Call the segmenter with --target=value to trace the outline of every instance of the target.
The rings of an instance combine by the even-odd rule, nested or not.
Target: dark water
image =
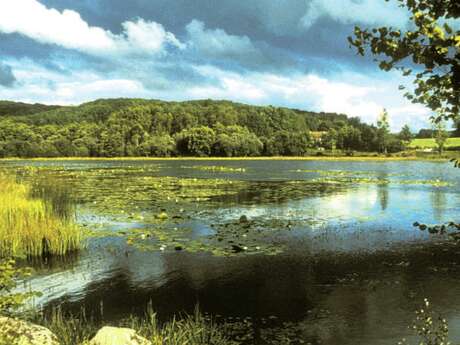
[[[41,177],[66,183],[80,193],[79,221],[93,224],[102,223],[101,230],[126,230],[147,225],[137,220],[111,218],[86,207],[95,197],[119,195],[120,200],[134,188],[129,182],[140,176],[235,180],[235,187],[225,185],[225,193],[217,192],[204,202],[183,203],[188,218],[176,222],[175,226],[188,226],[198,238],[212,232],[214,224],[236,222],[243,213],[250,219],[274,221],[280,227],[290,226],[267,237],[271,242],[282,245],[283,251],[277,255],[251,253],[221,257],[210,253],[167,250],[141,251],[129,245],[124,237],[108,236],[92,239],[85,251],[75,258],[50,261],[37,267],[39,274],[31,280],[32,287],[44,291],[44,296],[36,303],[43,303],[46,309],[59,304],[68,310],[77,310],[82,306],[95,313],[102,311],[106,319],[119,319],[131,313],[141,313],[150,301],[162,321],[182,312],[192,312],[198,303],[201,311],[226,320],[250,319],[252,336],[256,343],[266,343],[274,330],[313,344],[395,344],[403,337],[410,338],[409,326],[424,298],[429,298],[432,304],[450,323],[451,339],[460,341],[460,248],[443,237],[432,236],[413,227],[412,222],[440,223],[458,219],[460,208],[460,188],[457,183],[460,172],[447,163],[423,162],[395,162],[256,161],[60,161],[46,162],[14,161],[1,164],[21,172],[24,167],[39,167],[28,179]],[[138,187],[149,191],[135,198],[131,204],[147,214],[170,205],[149,189],[149,182]],[[111,172],[83,187],[93,169],[104,169]],[[218,165],[246,171],[208,171],[198,167]],[[127,205],[116,203],[121,209]]]

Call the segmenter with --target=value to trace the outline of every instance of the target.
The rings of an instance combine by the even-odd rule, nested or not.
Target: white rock
[[[89,342],[89,345],[152,345],[148,340],[138,335],[135,330],[127,328],[105,327],[99,330],[95,337]]]
[[[57,338],[49,329],[27,322],[15,319],[4,317],[0,317],[0,343],[4,342],[6,344],[17,345],[15,344],[26,345],[59,345]]]

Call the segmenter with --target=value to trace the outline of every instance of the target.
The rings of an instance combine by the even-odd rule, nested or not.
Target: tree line
[[[108,157],[141,156],[161,157],[176,156],[220,156],[224,157],[255,156],[302,156],[312,149],[334,149],[389,153],[403,150],[410,138],[402,134],[396,135],[389,132],[387,119],[375,126],[362,123],[359,118],[333,113],[318,113],[268,106],[252,106],[226,101],[214,101],[210,100],[178,102],[136,99],[108,99],[86,103],[79,106],[56,106],[32,105],[10,102],[0,102],[0,157]]]

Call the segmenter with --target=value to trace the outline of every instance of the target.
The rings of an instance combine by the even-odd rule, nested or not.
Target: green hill
[[[0,101],[0,116],[8,116],[29,115],[44,112],[49,110],[58,109],[60,106],[51,106],[40,104],[29,104],[20,102],[4,101]]]
[[[381,146],[377,141],[376,128],[363,123],[357,118],[350,118],[343,114],[319,113],[273,106],[254,106],[228,101],[204,100],[173,102],[154,100],[121,98],[117,99],[101,99],[76,106],[51,106],[0,101],[0,157],[75,156],[109,157],[118,156],[163,156],[176,155],[215,156],[305,155],[309,148],[321,146],[325,149],[335,147],[345,150],[377,151]],[[388,143],[388,149],[393,152],[401,149],[401,143],[393,136]],[[326,133],[320,138],[310,136],[310,132]]]

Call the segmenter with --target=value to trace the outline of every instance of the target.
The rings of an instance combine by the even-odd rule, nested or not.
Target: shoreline
[[[7,158],[0,158],[0,162],[15,161],[423,161],[446,162],[455,157],[424,157],[410,156],[406,157],[396,156],[392,157],[380,156],[291,156],[276,156],[272,157],[46,157],[24,158],[15,157]]]

